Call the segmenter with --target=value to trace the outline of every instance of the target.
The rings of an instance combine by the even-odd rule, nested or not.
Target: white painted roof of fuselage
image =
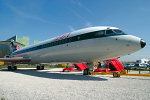
[[[75,31],[71,32],[71,33],[69,37],[72,37],[73,36],[82,34],[96,31],[105,30],[109,28],[110,29],[119,29],[115,27],[105,26],[98,26],[96,27],[91,27],[82,29]]]
[[[72,33],[68,36],[70,37],[82,34],[96,31],[105,30],[109,28],[110,29],[119,29],[119,28],[108,26],[99,26],[95,27],[91,27],[78,30],[71,32],[69,33]],[[40,45],[45,44],[45,43],[54,41],[55,38],[58,38],[56,37],[49,39],[36,44],[31,45],[27,47],[22,48],[16,51],[24,50],[25,49],[34,47]],[[66,34],[68,34],[67,32]],[[64,35],[64,34],[63,33],[63,35]]]

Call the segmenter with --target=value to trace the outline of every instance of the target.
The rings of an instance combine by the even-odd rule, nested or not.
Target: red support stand
[[[124,70],[124,68],[120,61],[116,58],[107,60],[102,61],[106,64],[107,69],[100,69],[98,68],[93,71],[96,72],[106,72],[108,73],[111,72],[109,73],[114,72],[119,72],[123,70]]]
[[[77,64],[73,64],[72,68],[67,68],[67,67],[63,69],[63,71],[61,72],[70,71],[81,71],[87,68],[87,67],[85,63],[75,63]],[[78,69],[74,69],[74,65],[75,67]]]

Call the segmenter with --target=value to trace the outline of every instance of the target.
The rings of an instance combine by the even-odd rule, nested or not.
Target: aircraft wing
[[[0,58],[0,61],[5,62],[17,63],[22,62],[20,63],[30,62],[31,60],[31,58],[18,57],[14,57],[12,58]]]
[[[5,44],[10,45],[11,41],[0,41],[0,44]],[[15,42],[14,40],[14,45],[22,46],[26,46],[25,45],[18,42]]]

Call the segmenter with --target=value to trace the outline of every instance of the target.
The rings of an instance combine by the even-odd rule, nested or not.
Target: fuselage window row
[[[74,42],[83,40],[96,38],[105,37],[108,35],[111,36],[109,35],[113,35],[116,33],[112,30],[103,30],[99,31],[93,32],[88,33],[75,36],[67,38],[60,40],[59,40],[52,42],[48,43],[38,46],[27,49],[22,51],[14,52],[15,54],[19,54],[29,52],[36,50],[37,50],[50,47],[64,44]],[[120,30],[114,30],[117,32],[123,32]],[[118,35],[117,33],[116,35]]]

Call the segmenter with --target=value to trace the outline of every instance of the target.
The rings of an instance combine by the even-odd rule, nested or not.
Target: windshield
[[[113,29],[114,32],[118,34],[119,32],[119,34],[123,34],[125,33],[118,29]]]
[[[108,30],[106,30],[106,35],[113,34],[115,33],[110,29]]]

